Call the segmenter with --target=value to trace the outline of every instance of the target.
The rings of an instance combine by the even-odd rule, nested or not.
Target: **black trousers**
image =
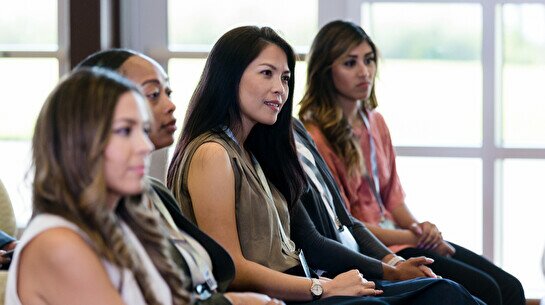
[[[473,295],[481,299],[489,305],[524,305],[526,301],[523,288],[519,280],[510,274],[498,267],[482,256],[475,253],[456,244],[450,243],[456,249],[456,253],[450,258],[441,256],[432,251],[414,248],[407,248],[400,251],[397,254],[406,258],[421,256],[425,256],[434,259],[434,263],[429,265],[436,274],[454,281],[462,285]]]

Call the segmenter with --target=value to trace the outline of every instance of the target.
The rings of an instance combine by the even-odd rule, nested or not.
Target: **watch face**
[[[313,283],[312,288],[311,286],[311,291],[314,296],[321,296],[321,295],[323,292],[323,290],[322,286],[318,283]]]

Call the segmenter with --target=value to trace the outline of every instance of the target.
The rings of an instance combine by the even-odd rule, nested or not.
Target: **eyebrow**
[[[131,125],[136,125],[137,123],[137,121],[131,118],[118,118],[113,121],[113,123],[127,123]]]
[[[149,79],[151,80],[147,80],[141,83],[141,86],[144,86],[148,84],[152,84],[161,85],[160,81],[156,79]]]
[[[113,124],[127,123],[128,124],[131,126],[133,126],[138,125],[138,121],[131,118],[120,118],[118,119],[113,121]],[[142,120],[141,123],[144,127],[150,127],[152,123],[151,120]]]
[[[161,86],[161,82],[157,79],[148,79],[150,80],[146,80],[139,85],[144,86],[148,84],[155,84]],[[169,79],[167,76],[165,79],[165,84],[169,84]]]
[[[375,55],[375,52],[374,51],[370,51],[366,53],[363,56],[365,57]],[[352,58],[357,58],[358,56],[359,55],[347,54],[347,57]]]
[[[277,67],[271,64],[267,63],[263,63],[259,65],[262,66],[267,66],[271,68],[272,70],[277,71],[278,69]],[[282,72],[283,73],[291,73],[291,72],[289,69]]]

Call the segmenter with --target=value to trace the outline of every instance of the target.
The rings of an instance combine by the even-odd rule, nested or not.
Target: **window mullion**
[[[494,188],[496,175],[495,171],[496,155],[496,135],[498,131],[496,129],[496,90],[499,83],[497,78],[496,53],[497,40],[496,31],[496,4],[490,1],[483,1],[483,30],[481,59],[483,71],[483,144],[482,142],[483,186],[482,198],[483,206],[483,255],[492,260],[497,259],[495,249],[497,249],[496,230],[499,220],[494,217],[496,208],[495,203],[497,202],[496,193]]]

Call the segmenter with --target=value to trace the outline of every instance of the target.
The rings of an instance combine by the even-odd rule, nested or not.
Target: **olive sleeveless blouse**
[[[286,253],[282,249],[282,243],[278,218],[287,236],[290,236],[290,224],[288,207],[284,197],[273,185],[269,183],[272,199],[268,195],[261,183],[253,164],[243,157],[244,153],[236,142],[221,130],[207,132],[194,139],[186,148],[182,158],[181,166],[177,170],[173,179],[172,190],[175,197],[180,204],[182,212],[190,221],[197,224],[193,208],[193,204],[188,189],[188,175],[190,163],[195,152],[203,143],[212,142],[220,144],[227,152],[230,158],[235,180],[235,208],[238,236],[242,252],[245,258],[269,268],[282,272],[300,264],[296,255]],[[293,242],[289,239],[289,243],[293,246]]]

